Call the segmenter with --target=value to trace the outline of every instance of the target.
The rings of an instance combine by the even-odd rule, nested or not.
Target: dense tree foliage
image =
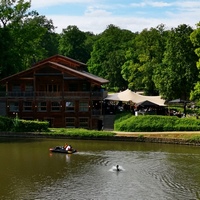
[[[160,25],[156,28],[152,28],[149,30],[145,29],[139,34],[135,37],[133,42],[129,49],[126,53],[127,60],[122,67],[122,71],[123,77],[127,80],[129,84],[129,88],[133,90],[142,90],[148,95],[152,95],[159,94],[155,87],[152,77],[155,69],[158,64],[162,62],[163,54],[165,49],[166,33],[164,29],[164,25]]]
[[[118,91],[128,88],[135,91],[142,90],[148,95],[159,95],[168,100],[178,98],[197,100],[200,99],[200,37],[200,23],[196,24],[198,28],[194,29],[184,24],[167,31],[163,23],[154,28],[145,29],[139,33],[134,33],[128,30],[121,29],[111,24],[101,33],[96,35],[90,32],[82,32],[76,25],[71,25],[66,28],[59,34],[55,32],[55,28],[52,21],[41,15],[35,11],[31,11],[31,1],[27,0],[0,0],[0,79],[28,68],[34,63],[40,60],[59,53],[63,55],[80,61],[88,64],[88,70],[92,73],[101,77],[109,80],[109,84],[106,85],[107,89]]]
[[[18,69],[18,71],[20,71],[29,67],[34,63],[47,57],[55,54],[58,50],[58,39],[54,33],[53,32],[54,28],[53,24],[51,20],[47,20],[44,16],[40,16],[38,15],[31,18],[26,19],[21,25],[21,28],[18,29],[13,33],[17,39],[15,40],[17,49],[18,49],[18,54],[21,58],[22,64],[23,69]]]
[[[0,25],[1,47],[2,49],[0,57],[0,63],[1,77],[3,77],[11,74],[17,72],[16,68],[21,65],[21,63],[18,58],[18,45],[16,45],[16,39],[15,30],[20,30],[19,26],[21,21],[29,16],[31,16],[35,14],[33,13],[28,13],[27,15],[26,11],[30,8],[30,2],[19,1],[17,2],[14,0],[2,0],[0,6]]]
[[[23,0],[2,0],[0,6],[0,42],[1,46],[0,49],[2,49],[0,57],[0,75],[2,78],[9,75],[16,73],[29,67],[35,62],[47,57],[48,56],[56,53],[58,46],[58,40],[54,30],[53,22],[51,20],[47,20],[45,16],[41,16],[35,11],[28,12],[31,6],[30,1],[27,2]]]
[[[197,57],[194,52],[194,48],[190,39],[190,34],[194,31],[191,27],[184,24],[177,27],[178,28],[173,28],[170,32],[168,36],[166,48],[163,61],[158,67],[154,76],[154,80],[157,87],[161,95],[166,99],[180,98],[185,99],[189,99],[191,90],[198,77],[198,73],[196,65]]]
[[[90,72],[94,74],[105,78],[109,80],[108,88],[111,89],[119,90],[120,89],[127,88],[127,83],[125,79],[124,80],[121,73],[122,69],[122,66],[125,61],[125,53],[128,49],[130,41],[134,38],[135,34],[127,30],[123,30],[113,25],[109,25],[105,31],[100,35],[99,39],[95,42],[93,46],[93,50],[91,53],[91,57],[89,61],[88,62],[88,68]]]
[[[195,52],[199,59],[198,58],[197,67],[199,71],[200,69],[200,21],[197,25],[196,31],[195,29],[192,33],[191,32],[190,38],[195,48]],[[191,97],[190,95],[191,100],[200,100],[200,80],[198,79],[199,80],[195,83],[196,82],[192,82],[196,84],[195,85],[194,90],[191,91]],[[199,76],[200,78],[200,74],[198,74]]]
[[[90,54],[90,52],[88,52],[86,46],[88,47],[86,44],[87,37],[86,33],[83,32],[79,30],[77,26],[69,26],[65,29],[63,29],[62,34],[61,32],[59,47],[60,54],[64,55],[79,61],[84,62],[86,63],[89,58]]]

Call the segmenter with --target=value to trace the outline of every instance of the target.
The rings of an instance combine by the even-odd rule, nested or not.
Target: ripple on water
[[[37,170],[35,174],[30,177],[24,177],[24,184],[15,182],[17,190],[13,192],[18,192],[19,196],[23,196],[23,199],[79,199],[109,199],[122,199],[153,200],[165,200],[196,199],[200,199],[199,194],[199,182],[198,182],[200,171],[199,172],[200,159],[198,158],[198,154],[191,155],[181,153],[179,154],[156,151],[110,151],[92,151],[78,152],[70,156],[69,158],[64,155],[54,155],[45,161],[53,165],[52,169],[48,171],[47,168],[42,167]],[[114,173],[117,163],[123,171],[118,173]],[[48,165],[49,169],[52,166]],[[45,163],[40,163],[41,165]]]
[[[118,172],[116,173],[120,172],[124,172],[126,170],[121,166],[119,164],[118,169],[117,171],[117,166],[113,166],[108,170],[111,172]]]

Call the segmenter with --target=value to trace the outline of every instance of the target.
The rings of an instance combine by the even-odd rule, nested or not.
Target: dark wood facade
[[[81,127],[91,129],[97,129],[103,118],[102,107],[102,101],[107,96],[107,92],[100,88],[102,85],[108,83],[108,80],[98,77],[87,72],[85,64],[61,55],[56,55],[37,63],[29,69],[0,80],[1,85],[5,86],[5,91],[0,93],[0,115],[14,117],[17,115],[22,119],[46,120],[49,121],[51,127]]]

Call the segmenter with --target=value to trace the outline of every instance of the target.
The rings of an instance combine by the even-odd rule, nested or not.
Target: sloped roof
[[[40,64],[44,63],[48,61],[50,61],[65,65],[76,66],[80,67],[81,66],[86,66],[86,64],[81,62],[68,57],[57,54],[58,55],[55,55],[40,61],[34,64],[33,67]]]
[[[137,103],[137,106],[154,106],[152,107],[156,106],[160,106],[157,104],[150,101],[146,100],[145,101]]]
[[[132,92],[132,91],[128,89],[124,91],[118,93],[110,94],[105,98],[105,100],[122,101],[128,102],[126,101],[131,101],[137,104],[141,103],[142,102],[148,101],[154,104],[161,106],[165,106],[165,100],[160,97],[162,96],[147,96],[141,95],[135,92]]]
[[[95,82],[97,82],[103,84],[108,83],[109,81],[100,77],[94,75],[88,72],[84,71],[80,70],[82,71],[75,70],[71,68],[52,62],[48,62],[51,64],[55,66],[58,66],[64,70],[65,70],[70,73],[70,72],[75,75],[83,78],[87,78],[94,81]]]
[[[15,74],[7,77],[1,80],[0,81],[1,84],[5,84],[6,82],[15,78],[19,78],[27,75],[28,74],[33,73],[40,69],[45,68],[43,67],[49,66],[56,69],[72,75],[83,79],[87,79],[97,84],[104,84],[109,82],[109,81],[100,77],[94,75],[90,73],[85,71],[83,67],[82,69],[81,66],[86,66],[86,64],[74,60],[63,56],[57,55],[41,61],[36,64],[30,68],[21,72]],[[54,61],[58,61],[58,63],[56,62]]]
[[[110,94],[104,99],[106,100],[121,101],[133,101],[134,98],[135,100],[135,94],[130,90],[128,89],[122,92]]]

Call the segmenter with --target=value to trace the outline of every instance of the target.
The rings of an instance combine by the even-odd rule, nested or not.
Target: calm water
[[[47,200],[58,199],[91,200],[91,199],[108,200],[126,199],[147,200],[185,200],[200,199],[200,147],[142,143],[124,142],[89,141],[79,140],[36,140],[32,139],[26,140],[13,140],[0,138],[0,200],[38,200],[43,199]],[[72,155],[58,154],[51,154],[48,149],[51,147],[64,144],[66,141],[78,150],[78,153]],[[118,172],[114,170],[117,163],[123,171]]]

